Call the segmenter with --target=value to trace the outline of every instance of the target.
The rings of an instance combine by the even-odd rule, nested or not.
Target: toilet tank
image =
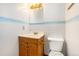
[[[49,45],[50,50],[57,51],[62,51],[64,40],[63,38],[56,38],[48,37]]]

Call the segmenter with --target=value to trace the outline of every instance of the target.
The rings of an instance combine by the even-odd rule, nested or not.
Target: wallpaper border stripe
[[[4,17],[0,17],[0,23],[13,23],[26,24],[34,25],[45,24],[64,24],[66,22],[64,21],[49,21],[37,22],[38,23],[31,22],[31,23],[23,21],[10,18]]]

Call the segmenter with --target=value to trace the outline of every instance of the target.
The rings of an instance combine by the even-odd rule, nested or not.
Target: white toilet
[[[63,43],[64,43],[64,39],[62,38],[56,38],[48,37],[49,45],[50,51],[49,52],[49,56],[64,56],[64,54],[60,51],[62,51]]]

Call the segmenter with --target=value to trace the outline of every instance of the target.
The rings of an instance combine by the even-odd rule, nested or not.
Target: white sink
[[[22,34],[19,36],[26,37],[34,38],[38,39],[42,37],[43,35],[44,37],[44,32],[31,32],[33,33],[26,34]]]

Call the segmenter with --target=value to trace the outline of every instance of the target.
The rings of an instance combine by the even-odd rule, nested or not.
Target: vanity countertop
[[[34,38],[38,39],[42,37],[43,35],[44,37],[44,32],[34,32],[27,34],[22,34],[18,36],[25,37]]]

